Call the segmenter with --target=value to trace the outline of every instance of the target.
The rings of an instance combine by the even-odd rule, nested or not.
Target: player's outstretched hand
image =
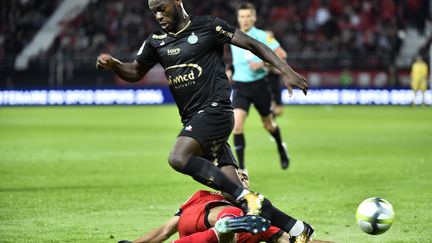
[[[96,69],[100,70],[107,69],[111,68],[112,63],[114,62],[114,58],[111,55],[104,53],[98,56],[96,64]]]
[[[285,84],[288,90],[290,97],[291,97],[293,93],[292,90],[292,86],[298,87],[298,88],[302,90],[305,95],[306,95],[309,88],[309,84],[306,78],[294,71],[293,71],[291,75],[289,77],[285,76],[284,77]]]

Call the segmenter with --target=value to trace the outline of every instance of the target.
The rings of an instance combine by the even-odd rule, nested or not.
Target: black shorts
[[[268,84],[272,98],[273,101],[278,105],[282,105],[281,93],[280,76],[280,75],[270,72],[267,77]]]
[[[266,79],[262,79],[257,81],[251,82],[234,82],[232,86],[233,90],[233,107],[241,109],[248,112],[251,104],[253,104],[261,116],[265,117],[271,114],[271,95]]]
[[[238,169],[238,163],[233,154],[230,145],[227,143],[225,143],[225,146],[224,144],[216,161],[214,161],[217,166],[220,167],[231,165]]]
[[[189,137],[199,142],[204,151],[203,157],[213,162],[219,166],[232,165],[238,168],[237,162],[232,154],[230,146],[227,143],[229,137],[232,131],[234,124],[234,115],[231,107],[210,107],[202,110],[193,116],[185,123],[183,128],[179,135]]]

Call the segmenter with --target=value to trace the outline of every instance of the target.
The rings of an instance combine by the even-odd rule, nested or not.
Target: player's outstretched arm
[[[124,63],[114,58],[108,54],[104,53],[98,56],[96,64],[96,68],[100,70],[109,69],[111,70],[118,76],[122,79],[129,82],[136,82],[140,80],[150,69],[150,68],[135,61],[131,63]]]
[[[231,41],[231,45],[232,44],[250,51],[261,59],[277,68],[282,74],[284,76],[284,80],[290,94],[292,96],[292,85],[300,88],[306,95],[308,90],[309,85],[306,78],[294,71],[287,63],[282,60],[269,48],[265,45],[258,41],[250,37],[238,29],[237,29]]]
[[[275,73],[280,74],[280,71],[275,68],[267,63],[263,62],[249,62],[249,65],[252,70],[255,71],[259,69],[264,67],[268,67],[272,69],[270,70]],[[282,60],[285,61],[286,57],[287,59],[287,54],[285,50],[281,47],[277,47],[279,48],[274,49],[274,53]]]
[[[173,234],[177,232],[177,228],[179,219],[181,217],[177,216],[175,216],[170,219],[163,225],[150,231],[140,238],[134,241],[134,243],[159,243],[163,242],[173,235]]]

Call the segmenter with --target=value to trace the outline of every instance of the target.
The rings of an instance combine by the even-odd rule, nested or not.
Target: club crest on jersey
[[[192,45],[197,43],[199,39],[198,36],[195,35],[193,31],[192,33],[188,38],[188,43]]]

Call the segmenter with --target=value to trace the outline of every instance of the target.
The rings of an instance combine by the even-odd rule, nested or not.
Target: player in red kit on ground
[[[276,227],[272,226],[265,231],[255,234],[245,232],[234,234],[228,224],[228,231],[225,224],[226,219],[243,217],[243,213],[241,209],[234,206],[223,197],[220,193],[201,190],[196,193],[181,206],[177,213],[162,226],[152,230],[140,238],[134,241],[136,243],[151,243],[162,242],[178,231],[180,239],[174,241],[175,243],[230,242],[238,242],[251,243],[264,241],[269,242],[289,243],[290,236],[282,230]],[[239,177],[246,188],[248,185],[248,179],[247,175],[243,173],[239,173]],[[120,241],[124,243],[129,241]]]
[[[234,206],[229,202],[219,193],[201,190],[196,193],[182,205],[176,214],[163,225],[152,230],[140,238],[134,241],[136,243],[157,243],[165,241],[178,231],[180,239],[174,241],[174,243],[199,243],[206,242],[210,243],[227,242],[247,243],[266,242],[291,243],[296,241],[298,237],[293,237],[279,228],[271,225],[266,231],[255,234],[244,232],[233,234],[238,228],[225,225],[226,221],[238,219],[244,217],[241,209]],[[247,174],[242,172],[238,172],[239,179],[247,189],[249,182]],[[315,243],[332,243],[327,241],[319,241],[315,240],[308,242]],[[127,243],[130,241],[121,241],[118,243]]]

